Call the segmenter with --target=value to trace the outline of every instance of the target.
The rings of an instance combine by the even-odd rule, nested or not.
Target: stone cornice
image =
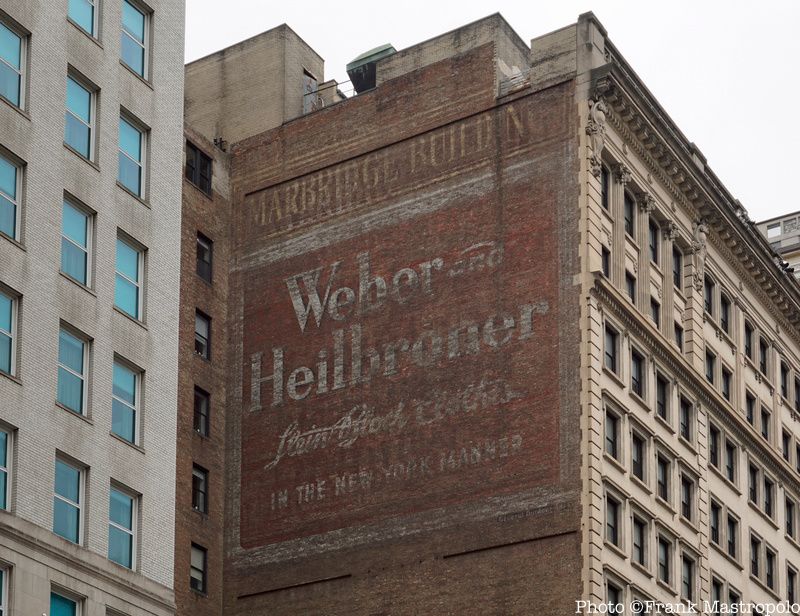
[[[792,468],[780,456],[778,452],[771,447],[748,425],[740,414],[732,412],[722,400],[718,392],[711,387],[700,373],[691,366],[684,356],[680,353],[661,336],[656,334],[652,326],[644,317],[632,312],[628,302],[602,275],[596,274],[591,292],[598,300],[599,309],[608,313],[630,333],[643,343],[656,361],[669,370],[687,392],[709,411],[709,415],[735,435],[740,444],[747,451],[756,451],[759,455],[759,462],[784,486],[789,488],[796,496],[800,496],[800,480]]]
[[[682,205],[692,219],[704,219],[713,231],[710,238],[716,247],[724,246],[736,269],[786,331],[791,332],[795,342],[800,345],[800,285],[776,263],[774,251],[747,216],[740,203],[733,198],[707,166],[702,154],[679,130],[651,94],[610,43],[605,41],[608,63],[592,71],[593,98],[603,98],[608,108],[607,120],[661,181],[678,203]]]

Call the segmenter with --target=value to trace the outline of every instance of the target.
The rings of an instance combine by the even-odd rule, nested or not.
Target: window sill
[[[147,325],[142,321],[133,317],[127,313],[116,306],[113,307],[114,312],[120,315],[126,319],[137,325],[146,331],[148,330]]]
[[[655,416],[656,421],[660,423],[664,427],[672,434],[675,434],[675,430],[668,420],[663,418],[656,413]]]
[[[631,472],[631,480],[634,484],[638,486],[648,494],[653,494],[651,489],[644,480],[637,477]]]
[[[687,518],[683,514],[679,515],[680,520],[683,524],[685,526],[695,533],[700,533],[699,529],[695,522]]]
[[[21,379],[15,375],[10,374],[2,371],[0,371],[0,377],[7,379],[21,386],[23,385],[23,383]]]
[[[629,396],[633,399],[649,414],[651,410],[646,401],[642,397],[641,395],[633,391],[629,391]]]
[[[102,43],[93,35],[89,33],[83,28],[67,16],[67,22],[71,24],[75,28],[84,36],[98,46],[102,50],[104,49]]]
[[[211,202],[214,203],[213,195],[204,191],[196,184],[189,179],[184,174],[183,179],[185,184],[187,184],[192,187],[195,191]]]
[[[89,165],[97,171],[100,172],[100,168],[98,164],[92,160],[86,157],[82,154],[66,143],[64,143],[64,148],[71,152],[75,155],[80,159]]]
[[[640,572],[647,577],[652,579],[653,574],[647,567],[647,566],[637,562],[631,558],[631,565]]]
[[[743,570],[743,566],[741,562],[736,558],[732,556],[728,553],[726,549],[719,545],[709,541],[709,545],[716,550],[718,554],[719,554],[725,558],[735,566],[738,570]]]
[[[617,459],[610,454],[605,450],[603,456],[604,461],[609,463],[623,474],[625,474],[626,470],[621,461]]]
[[[154,90],[152,83],[146,78],[139,74],[125,63],[122,59],[119,59],[119,63],[131,74],[137,79],[151,90]]]
[[[668,591],[670,595],[674,595],[676,591],[674,587],[668,582],[666,582],[658,578],[657,583],[657,584]]]
[[[127,194],[143,205],[149,209],[151,209],[150,204],[145,199],[131,191],[131,190],[117,180],[116,182],[117,186]]]
[[[114,433],[110,431],[109,435],[116,440],[126,445],[143,454],[146,453],[144,448],[139,445],[133,443]]]
[[[627,560],[627,555],[624,550],[620,546],[616,545],[605,538],[604,542],[604,546],[609,549],[613,552],[617,554],[618,556],[624,560]]]
[[[55,406],[65,411],[70,415],[75,417],[85,422],[90,425],[95,425],[92,419],[83,414],[78,413],[71,409],[58,402],[55,402]]]
[[[17,240],[9,236],[4,233],[0,232],[0,238],[1,238],[7,241],[17,248],[24,252],[27,252],[25,246]]]
[[[725,473],[713,465],[709,464],[709,468],[733,490],[737,495],[743,494],[736,484],[729,479]]]
[[[195,595],[200,598],[204,599],[208,597],[208,593],[206,592],[197,590],[193,588],[190,588],[190,591]]]
[[[676,511],[671,504],[671,503],[665,500],[660,496],[656,494],[655,501],[665,508],[674,515]]]
[[[771,588],[763,581],[758,577],[750,573],[749,578],[753,581],[760,587],[769,594],[776,600],[781,600],[776,590]],[[777,577],[778,572],[777,570],[776,575]]]
[[[96,292],[86,285],[80,282],[62,271],[59,272],[62,277],[91,295],[96,298],[97,298]]]
[[[776,520],[775,520],[765,513],[758,505],[748,498],[748,504],[750,508],[757,512],[759,516],[763,519],[771,526],[776,530],[780,528]]]
[[[611,378],[618,385],[623,388],[626,386],[618,374],[608,368],[604,364],[603,369],[603,373]]]
[[[696,455],[697,453],[696,445],[693,441],[686,438],[683,435],[679,435],[678,438],[679,442],[689,449],[692,453]]]
[[[0,97],[0,101],[27,120],[31,121],[30,115],[23,109],[14,104],[1,95]]]

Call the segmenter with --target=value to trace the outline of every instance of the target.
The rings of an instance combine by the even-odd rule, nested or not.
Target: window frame
[[[205,360],[210,361],[212,356],[211,353],[212,327],[212,320],[210,316],[198,309],[195,310],[196,315],[195,324],[195,354]],[[204,338],[205,344],[205,353],[197,350],[198,335],[202,338],[197,330],[197,325],[198,319],[204,320],[207,326],[208,335]]]
[[[12,484],[14,479],[13,474],[13,466],[15,439],[15,431],[8,427],[4,424],[0,424],[0,434],[5,434],[5,459],[0,459],[0,475],[4,476],[4,490],[0,492],[0,510],[8,511],[12,510],[11,504]]]
[[[147,187],[149,178],[147,172],[149,159],[148,154],[150,130],[144,123],[123,108],[121,108],[119,116],[117,152],[118,156],[117,185],[130,194],[142,201],[146,202],[148,194]],[[139,133],[139,144],[141,160],[137,161],[123,149],[121,136],[122,132],[122,123],[124,123]],[[139,188],[138,192],[133,189],[123,182],[120,176],[122,167],[119,161],[119,156],[123,156],[139,167]]]
[[[650,217],[648,221],[648,247],[649,259],[651,263],[658,267],[660,266],[660,251],[661,245],[660,236],[661,230],[658,223],[654,218]]]
[[[626,189],[623,194],[623,225],[626,235],[636,242],[636,218],[637,200],[630,191]]]
[[[141,444],[142,407],[144,371],[139,368],[124,358],[115,353],[113,358],[112,367],[112,416],[111,433],[128,443],[135,445]],[[113,385],[114,379],[113,372],[117,365],[134,375],[134,403],[132,407],[129,402],[119,397],[115,394]],[[113,402],[116,401],[123,405],[133,413],[133,439],[129,439],[118,432],[114,431],[114,411]]]
[[[669,455],[660,449],[657,449],[656,458],[656,497],[671,506],[672,496],[672,486],[671,486],[674,462]],[[661,479],[661,470],[663,466],[665,473],[663,483]],[[662,495],[662,483],[664,487]]]
[[[64,600],[71,602],[75,605],[75,616],[83,616],[84,612],[84,598],[79,596],[72,592],[57,586],[53,586],[50,590],[49,612],[50,610],[52,613],[52,605],[53,595],[57,596]]]
[[[148,82],[150,81],[150,47],[151,37],[152,9],[141,3],[133,0],[125,0],[121,3],[123,15],[124,13],[124,2],[143,15],[143,37],[144,41],[141,43],[133,36],[127,32],[124,26],[124,20],[121,19],[120,26],[120,36],[126,36],[143,49],[142,64],[142,73],[140,73],[126,62],[123,57],[121,44],[120,49],[120,62],[128,69],[136,75]]]
[[[69,109],[69,102],[65,100],[65,112],[71,115],[82,124],[88,127],[89,131],[88,145],[89,147],[88,155],[85,155],[78,149],[69,144],[66,139],[66,119],[65,122],[64,145],[71,151],[85,160],[95,163],[97,152],[97,137],[96,133],[97,121],[97,113],[99,88],[85,78],[69,65],[67,73],[67,81],[71,80],[85,91],[89,93],[89,120],[88,124]]]
[[[57,391],[56,404],[69,411],[85,417],[89,417],[89,398],[88,393],[91,370],[90,362],[91,358],[90,352],[91,344],[91,339],[81,332],[62,321],[59,328],[59,355],[60,353],[60,343],[61,331],[83,344],[83,359],[82,357],[83,370],[82,374],[78,374],[68,366],[63,365],[57,356],[57,369],[59,376],[61,369],[80,379],[82,384],[81,410],[76,410],[71,408],[65,403],[58,399],[58,393]]]
[[[92,32],[88,31],[70,16],[69,11],[69,5],[67,8],[67,21],[90,37],[98,41],[100,40],[99,34],[100,18],[99,14],[100,10],[100,0],[85,0],[93,7],[92,24]]]
[[[62,242],[65,240],[73,245],[80,250],[86,253],[86,281],[82,282],[63,270],[63,244],[61,250],[62,263],[60,266],[60,272],[73,281],[89,289],[93,288],[94,280],[93,272],[96,213],[70,195],[64,195],[62,206],[62,217],[61,234]],[[64,211],[66,207],[70,207],[74,210],[86,217],[86,245],[85,249],[79,245],[72,239],[66,236],[64,232]]]
[[[630,391],[638,396],[639,398],[644,399],[646,395],[646,372],[647,372],[645,355],[635,347],[631,345],[630,358]]]
[[[0,99],[17,109],[24,112],[27,110],[27,87],[28,59],[30,39],[30,32],[8,16],[4,14],[0,17],[0,25],[5,27],[14,35],[20,39],[19,52],[20,57],[19,62],[20,66],[19,70],[14,67],[6,60],[0,57],[0,63],[5,64],[8,68],[19,76],[18,94],[19,102],[15,103],[0,93]]]
[[[12,230],[13,234],[11,236],[0,229],[0,237],[5,237],[18,244],[21,244],[22,236],[22,216],[23,212],[24,180],[27,166],[24,161],[9,150],[0,146],[0,159],[2,159],[15,169],[15,194],[13,198],[5,192],[0,193],[6,201],[12,204],[14,216],[14,226]]]
[[[193,424],[193,430],[202,437],[208,437],[210,433],[211,395],[210,393],[195,385],[194,388]],[[198,414],[196,402],[199,394],[202,399],[203,395],[206,402],[206,412],[203,416],[202,412]],[[200,429],[196,420],[198,416],[205,418],[205,430]]]
[[[611,409],[609,404],[605,404],[604,427],[604,453],[618,462],[621,462],[621,449],[620,445],[622,429],[622,415],[618,412]],[[613,434],[610,434],[610,424],[613,424]]]
[[[0,283],[0,296],[5,297],[10,303],[10,330],[6,330],[0,325],[0,335],[9,339],[9,346],[10,352],[8,373],[0,367],[0,373],[9,377],[16,378],[18,373],[17,369],[18,367],[17,347],[19,342],[19,316],[21,300],[21,296],[7,287]]]
[[[196,592],[202,595],[207,595],[208,560],[208,549],[192,541],[190,552],[190,582],[189,586],[191,591]],[[195,550],[202,555],[203,567],[200,571],[201,575],[200,580],[201,580],[202,588],[195,587],[194,582],[196,578],[192,574],[197,569],[192,561],[192,557]]]
[[[53,504],[52,531],[54,534],[76,545],[83,545],[85,532],[84,524],[85,520],[84,509],[86,502],[86,467],[62,455],[56,455],[54,464],[53,483],[53,503],[55,503],[55,499],[61,500],[77,511],[77,540],[75,541],[56,532],[56,513],[55,504]],[[78,502],[71,501],[66,497],[58,493],[56,481],[58,462],[74,470],[78,471]]]
[[[136,321],[143,323],[145,322],[144,314],[145,310],[145,279],[146,273],[145,269],[146,265],[145,257],[147,249],[131,237],[118,229],[115,247],[115,262],[114,266],[115,278],[115,288],[114,307],[123,313]],[[136,288],[137,292],[137,314],[133,315],[125,309],[117,304],[116,297],[116,291],[118,282],[117,277],[121,277]],[[119,270],[119,244],[122,243],[137,254],[137,271],[139,280],[135,281],[130,278]]]
[[[127,529],[111,519],[110,511],[108,517],[108,560],[128,569],[136,572],[138,565],[138,533],[140,498],[138,494],[126,487],[112,480],[110,486],[108,500],[110,510],[111,500],[112,492],[116,492],[125,496],[131,499],[131,528]],[[110,554],[111,546],[111,526],[131,536],[131,562],[129,566],[112,559]]]
[[[201,279],[209,284],[213,284],[213,254],[214,242],[198,230],[197,234],[196,249],[196,273]],[[201,259],[200,254],[200,247],[202,246],[208,256],[208,260]],[[207,265],[207,276],[201,271],[201,263]]]
[[[209,506],[209,471],[196,463],[193,463],[192,470],[192,509],[203,514],[208,514]],[[203,484],[199,486],[196,485],[195,478],[198,478],[198,484]]]
[[[187,139],[186,142],[186,159],[184,167],[184,178],[204,194],[211,197],[213,193],[213,165],[214,159],[194,143]],[[206,158],[209,172],[207,179],[208,183],[207,190],[203,184],[203,165],[206,161]],[[192,173],[189,173],[191,167]]]
[[[674,578],[674,555],[675,543],[671,536],[659,529],[656,533],[656,578],[658,582],[665,584],[670,588],[673,588]],[[662,546],[666,546],[663,568],[664,575],[662,575],[662,560],[661,556],[662,550]]]
[[[620,550],[623,550],[623,534],[622,523],[624,516],[624,499],[606,487],[605,492],[604,505],[604,521],[605,523],[604,542]],[[612,503],[614,508],[613,515],[611,511]]]

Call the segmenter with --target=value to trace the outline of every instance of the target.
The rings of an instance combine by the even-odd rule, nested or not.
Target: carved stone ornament
[[[632,175],[630,169],[625,165],[621,163],[617,163],[614,168],[614,176],[618,182],[622,184],[623,186],[628,183],[631,179]]]
[[[664,238],[668,240],[673,241],[679,236],[679,229],[677,224],[673,221],[667,221],[664,227],[663,234]]]
[[[694,267],[693,278],[694,286],[697,291],[701,291],[704,283],[707,246],[707,238],[709,230],[708,225],[702,220],[693,224],[693,238],[691,247],[693,255],[693,263]]]
[[[654,197],[648,193],[643,193],[638,200],[640,211],[648,214],[654,210],[656,206],[656,201]]]
[[[592,152],[589,158],[590,167],[592,174],[596,177],[600,177],[602,170],[602,153],[605,143],[606,121],[606,115],[608,112],[608,108],[602,98],[589,101],[589,119],[586,128],[586,132],[589,137]]]

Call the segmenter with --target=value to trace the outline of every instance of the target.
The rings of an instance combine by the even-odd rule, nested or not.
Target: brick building
[[[174,615],[174,520],[178,339],[179,252],[184,2],[171,0],[61,1],[47,2],[0,0],[0,615],[5,616]]]
[[[575,613],[577,598],[601,603],[796,600],[800,485],[800,288],[777,263],[764,238],[622,57],[592,13],[572,25],[524,43],[498,14],[406,49],[379,48],[350,64],[358,94],[346,99],[334,82],[324,82],[321,59],[286,25],[187,65],[179,443],[176,578],[178,612],[185,614]]]

